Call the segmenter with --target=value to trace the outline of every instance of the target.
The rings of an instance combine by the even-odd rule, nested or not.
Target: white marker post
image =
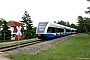
[[[23,24],[20,24],[20,25],[16,22],[14,22],[15,25],[18,30],[16,34],[15,39],[19,38],[18,39],[18,53],[20,53],[20,36],[23,40],[24,37],[21,32],[21,27],[22,29]]]
[[[5,32],[4,34],[4,42],[5,40]]]

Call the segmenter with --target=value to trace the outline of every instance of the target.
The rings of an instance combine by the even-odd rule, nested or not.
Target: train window
[[[37,28],[45,28],[47,26],[40,26]]]
[[[71,31],[74,32],[74,30]]]
[[[37,29],[40,31],[44,31],[44,29]]]
[[[39,25],[38,28],[37,33],[44,33],[44,31],[46,27],[45,25]]]
[[[55,33],[55,28],[53,27],[48,27],[47,33]]]
[[[47,22],[39,22],[39,25],[47,25],[49,23]]]
[[[55,28],[53,26],[52,29],[51,33],[55,33]]]
[[[58,28],[58,32],[64,32],[64,29]]]
[[[44,33],[45,28],[38,28],[37,33]]]
[[[64,29],[51,27],[48,27],[47,33],[55,33],[64,32]]]
[[[39,22],[38,27],[37,33],[44,33],[46,26],[48,23],[49,22]]]
[[[47,33],[51,33],[52,29],[51,27],[48,27]]]
[[[77,30],[74,31],[77,32]]]
[[[70,30],[68,29],[66,29],[66,32],[70,32]]]
[[[58,33],[58,28],[56,28],[56,33]]]

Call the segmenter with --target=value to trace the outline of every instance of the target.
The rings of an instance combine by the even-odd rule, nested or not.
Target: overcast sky
[[[36,26],[38,25],[38,22],[45,21],[52,21],[50,22],[61,20],[66,21],[70,21],[68,22],[76,24],[77,20],[77,17],[80,15],[84,17],[88,17],[90,15],[84,13],[86,12],[83,11],[86,11],[88,6],[90,6],[89,2],[88,2],[85,0],[0,0],[0,18],[2,18],[8,21],[11,20],[17,21],[21,21],[22,19],[20,18],[24,15],[24,11],[28,11],[28,12],[30,15],[33,22],[33,25]]]

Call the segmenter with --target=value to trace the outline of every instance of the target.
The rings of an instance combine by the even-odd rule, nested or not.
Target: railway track
[[[0,48],[0,52],[3,52],[13,50],[18,48],[19,46],[21,48],[27,46],[32,45],[46,41],[47,40],[38,40],[30,42],[22,43],[18,46],[18,44],[13,45],[9,46],[2,47]]]

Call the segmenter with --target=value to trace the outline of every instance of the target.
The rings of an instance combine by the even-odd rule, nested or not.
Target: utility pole
[[[5,40],[5,32],[4,34],[4,42]]]
[[[85,11],[86,14],[89,14],[89,18],[90,18],[90,6],[86,8],[89,9],[89,11]],[[90,0],[86,0],[89,2],[90,4]]]

